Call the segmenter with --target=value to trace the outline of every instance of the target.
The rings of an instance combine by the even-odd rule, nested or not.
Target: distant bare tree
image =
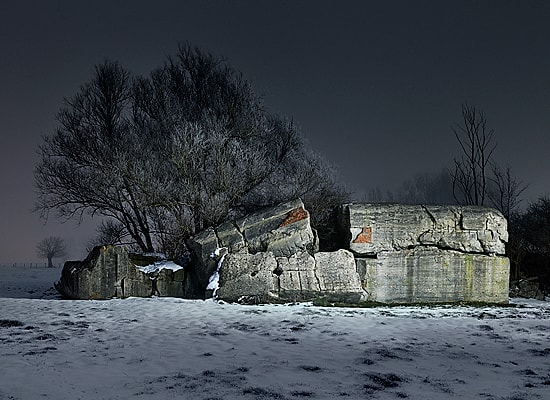
[[[509,221],[512,215],[512,214],[516,212],[519,206],[522,201],[521,196],[523,192],[527,189],[527,185],[517,180],[511,171],[511,167],[508,165],[504,171],[496,164],[492,164],[492,174],[490,179],[493,184],[488,192],[489,198],[494,207],[498,209]]]
[[[525,236],[525,215],[515,212],[508,217],[508,225],[509,239],[506,245],[506,253],[510,260],[510,264],[511,280],[519,280],[521,277],[521,270],[525,259],[529,254],[531,246]]]
[[[370,203],[392,203],[396,201],[399,201],[394,194],[390,189],[386,189],[384,193],[379,186],[377,186],[369,189],[362,197],[360,201]]]
[[[367,193],[366,192],[361,200],[365,202],[376,203],[380,203],[385,202],[385,199],[379,186],[378,186],[374,188],[370,188]]]
[[[453,185],[453,193],[456,200],[459,204],[470,205],[484,205],[487,197],[488,179],[488,174],[493,152],[497,145],[493,141],[494,130],[487,129],[487,120],[483,112],[472,106],[463,103],[462,108],[462,123],[454,126],[453,131],[462,151],[461,157],[454,160],[455,167],[452,173]]]
[[[437,173],[420,173],[415,175],[411,178],[404,181],[397,190],[397,198],[400,203],[415,204],[454,204],[455,200],[452,191],[452,177],[447,168],[443,168]]]
[[[521,195],[526,190],[527,186],[516,179],[512,173],[510,165],[503,171],[497,164],[493,164],[492,169],[492,174],[490,178],[491,184],[488,193],[489,198],[493,206],[499,210],[505,217],[508,221],[509,240],[506,246],[506,252],[511,261],[512,273],[512,277],[516,280],[520,278],[521,269],[523,262],[529,251],[529,245],[526,239],[525,232],[521,232],[526,218],[519,213],[519,206],[522,201]]]
[[[37,255],[48,260],[48,267],[53,267],[53,258],[57,258],[62,257],[66,255],[66,248],[64,243],[62,239],[58,237],[51,236],[44,239],[38,243],[36,247]]]

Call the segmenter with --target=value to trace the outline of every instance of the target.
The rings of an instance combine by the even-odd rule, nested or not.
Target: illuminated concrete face
[[[432,247],[381,253],[375,258],[356,258],[357,267],[363,287],[367,293],[366,300],[387,303],[469,302],[507,303],[509,294],[509,261],[507,257],[478,254],[467,254],[451,250],[443,250]]]
[[[349,238],[349,249],[358,255],[375,255],[381,252],[401,250],[421,246],[430,246],[468,253],[504,255],[508,236],[506,219],[497,211],[491,208],[471,206],[462,207],[452,206],[385,204],[350,204],[343,207],[342,225]]]
[[[350,204],[343,206],[340,221],[350,250],[355,254],[358,271],[367,300],[386,303],[470,302],[506,303],[508,299],[509,259],[503,256],[508,238],[506,219],[497,211],[491,208],[386,204]]]

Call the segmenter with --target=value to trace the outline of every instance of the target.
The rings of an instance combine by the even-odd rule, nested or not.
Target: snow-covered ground
[[[102,301],[60,301],[51,285],[60,276],[61,270],[0,267],[0,399],[355,399],[550,399],[550,303],[515,299],[515,307],[482,308],[464,307],[404,307],[363,309],[314,307],[308,304],[257,306],[244,306],[204,301],[189,301],[170,298],[131,299]]]

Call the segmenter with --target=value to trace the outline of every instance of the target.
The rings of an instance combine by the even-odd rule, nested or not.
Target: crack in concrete
[[[415,240],[419,243],[423,243],[423,236],[428,234],[432,232],[432,231],[428,229],[429,230],[426,230],[420,233],[417,239]]]
[[[321,282],[318,276],[317,271],[317,261],[314,256],[314,262],[313,274],[316,280],[319,292],[320,291],[322,291]]]
[[[461,249],[448,246],[444,246],[437,244],[417,244],[415,245],[411,245],[407,246],[406,250],[414,250],[418,248],[435,248],[439,250],[446,251],[453,251],[466,255],[486,255],[495,254],[482,251],[477,252],[475,251],[466,251]]]
[[[236,230],[242,238],[244,243],[244,245],[248,252],[248,242],[245,236],[244,231],[241,231],[241,230],[236,222],[237,221],[231,221],[232,225],[234,226]]]
[[[217,229],[216,228],[212,228],[213,231],[216,238],[216,249],[220,248],[221,246],[220,239],[218,235]],[[213,256],[212,258],[214,258]]]
[[[437,220],[433,214],[431,212],[425,205],[421,205],[421,207],[428,215],[433,224],[433,228],[435,229],[437,225]]]
[[[458,219],[457,217],[459,229],[463,231],[465,231],[466,230],[464,226],[464,219],[462,211],[460,210],[458,213]]]

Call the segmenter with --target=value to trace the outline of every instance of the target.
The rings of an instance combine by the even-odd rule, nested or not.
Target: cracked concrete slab
[[[433,246],[443,249],[454,250],[466,253],[504,255],[505,245],[508,239],[506,219],[497,211],[490,208],[469,206],[465,207],[453,206],[440,206],[389,204],[348,204],[342,207],[341,229],[348,232],[348,248],[358,256],[374,255],[384,251],[395,251],[422,246]]]

